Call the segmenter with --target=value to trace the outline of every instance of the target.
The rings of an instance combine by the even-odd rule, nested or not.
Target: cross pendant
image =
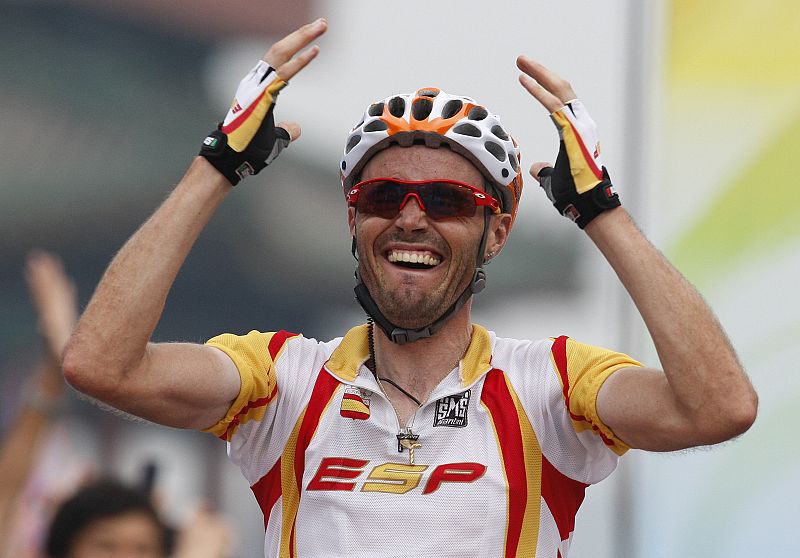
[[[409,427],[397,434],[398,444],[398,452],[402,453],[404,449],[409,449],[409,464],[414,465],[414,450],[422,447],[422,444],[418,442],[419,435],[413,434]]]
[[[401,446],[409,450],[409,465],[414,465],[414,457],[415,449],[423,447],[421,446],[423,445],[415,440],[408,438],[400,440]]]

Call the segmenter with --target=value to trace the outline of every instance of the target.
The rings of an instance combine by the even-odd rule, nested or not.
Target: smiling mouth
[[[411,269],[430,269],[437,266],[441,263],[441,258],[428,251],[390,250],[386,256],[388,261],[400,267]]]

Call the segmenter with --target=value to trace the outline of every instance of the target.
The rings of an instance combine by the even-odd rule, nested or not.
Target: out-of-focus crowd
[[[57,495],[41,495],[46,501],[32,503],[27,501],[35,491],[27,490],[44,440],[57,423],[66,392],[61,370],[61,355],[78,318],[76,289],[57,256],[40,250],[29,255],[24,275],[37,316],[43,347],[42,356],[36,370],[30,373],[19,396],[17,410],[0,438],[0,558],[36,557],[41,558],[229,558],[232,544],[231,530],[223,518],[206,504],[200,504],[191,518],[178,527],[166,524],[157,506],[151,474],[140,486],[128,486],[114,478],[85,478],[75,484],[70,493],[53,500]],[[26,524],[32,522],[45,525],[45,529],[28,529]],[[37,510],[38,517],[30,518],[30,509]]]

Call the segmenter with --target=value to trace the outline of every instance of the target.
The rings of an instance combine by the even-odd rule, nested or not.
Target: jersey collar
[[[354,383],[362,366],[369,358],[368,326],[364,324],[353,328],[348,331],[325,365],[326,369],[337,378],[347,383]],[[460,379],[462,388],[468,387],[474,383],[491,368],[491,360],[492,340],[488,331],[477,324],[473,324],[471,341],[464,356],[459,364]]]

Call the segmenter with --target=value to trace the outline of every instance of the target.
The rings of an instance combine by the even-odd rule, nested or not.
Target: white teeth
[[[431,266],[435,266],[441,263],[439,259],[427,253],[411,252],[406,251],[392,250],[387,257],[390,262],[396,262],[419,263]]]

